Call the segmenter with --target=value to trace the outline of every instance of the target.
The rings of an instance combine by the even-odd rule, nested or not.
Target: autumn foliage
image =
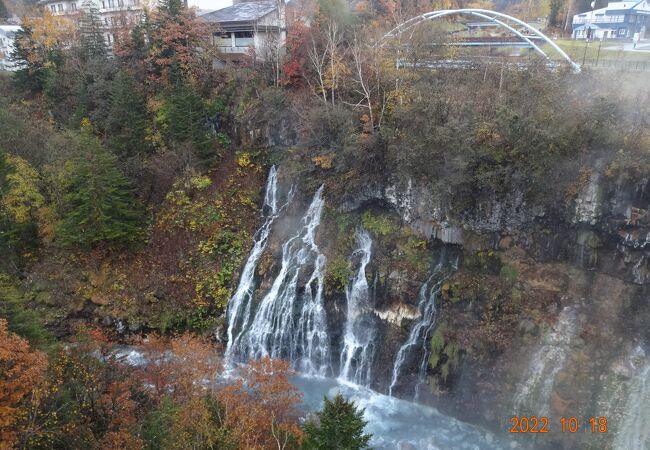
[[[242,370],[242,377],[219,391],[216,396],[225,409],[225,424],[233,429],[235,435],[241,446],[248,449],[289,448],[302,438],[302,432],[297,423],[299,406],[302,398],[301,393],[289,382],[290,368],[287,361],[265,359],[252,362]]]
[[[203,386],[212,386],[211,381],[216,379],[220,372],[221,364],[216,355],[214,346],[206,340],[189,334],[184,334],[171,339],[155,336],[151,337],[142,345],[143,357],[148,361],[147,365],[138,371],[144,383],[151,386],[151,395],[155,401],[159,401],[167,395],[171,395],[176,401],[185,402],[205,393]]]
[[[28,342],[15,334],[8,331],[6,320],[0,318],[0,449],[12,448],[17,439],[17,429],[21,429],[21,422],[25,417],[25,404],[34,390],[43,382],[44,373],[47,367],[47,359],[43,353],[31,350]]]

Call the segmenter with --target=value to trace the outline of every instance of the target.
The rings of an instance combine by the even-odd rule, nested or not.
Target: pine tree
[[[208,115],[208,105],[191,84],[179,77],[168,92],[166,105],[167,109],[164,126],[166,127],[168,140],[177,143],[192,143],[194,151],[201,162],[208,165],[214,161],[217,156],[214,143],[210,136],[206,123]]]
[[[347,401],[339,392],[332,401],[325,397],[323,410],[317,414],[320,423],[310,422],[305,427],[306,436],[304,448],[308,450],[359,450],[369,448],[368,444],[372,436],[363,432],[367,423],[363,418],[363,409],[357,409],[355,402]]]
[[[550,6],[548,18],[548,23],[550,27],[557,28],[561,25],[560,11],[562,7],[562,0],[550,0]]]
[[[109,108],[107,132],[109,136],[109,147],[120,157],[127,158],[141,153],[145,150],[146,120],[147,114],[145,98],[133,79],[125,70],[119,71],[113,82]]]
[[[106,44],[103,37],[101,19],[98,7],[93,0],[85,0],[82,4],[82,12],[79,23],[80,35],[82,48],[87,57],[105,57],[107,52]]]
[[[37,92],[43,90],[47,80],[52,71],[51,62],[44,58],[34,58],[36,44],[33,37],[34,33],[33,27],[28,24],[23,24],[21,29],[15,35],[15,44],[11,59],[15,64],[18,70],[16,71],[14,80],[18,87],[27,91]]]
[[[13,332],[29,341],[31,345],[42,348],[49,342],[49,336],[40,320],[38,312],[28,305],[27,296],[18,289],[17,284],[14,279],[0,272],[0,317],[5,318],[8,322],[9,331]]]
[[[163,14],[165,14],[171,17],[178,17],[183,12],[186,3],[182,0],[160,0],[158,6],[159,11]]]
[[[89,121],[84,120],[80,135],[81,153],[75,160],[68,164],[69,182],[65,189],[62,219],[57,227],[57,238],[62,245],[76,245],[87,248],[100,244],[115,245],[132,243],[139,237],[142,217],[131,194],[129,185],[125,177],[116,166],[117,158],[104,149],[98,138],[94,135]]]

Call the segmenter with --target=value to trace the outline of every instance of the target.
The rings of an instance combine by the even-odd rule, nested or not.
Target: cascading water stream
[[[357,273],[346,290],[347,310],[340,365],[340,378],[353,383],[364,386],[369,386],[372,380],[371,371],[375,348],[375,318],[370,303],[370,293],[365,271],[371,257],[372,241],[367,231],[361,228],[357,230],[357,248],[351,256],[360,258]]]
[[[630,385],[626,410],[626,413],[616,435],[614,446],[616,450],[650,450],[650,365],[647,365],[641,373]]]
[[[578,331],[578,326],[576,318],[576,311],[574,307],[566,306],[561,312],[556,323],[550,333],[545,336],[543,345],[532,357],[526,378],[520,385],[515,395],[513,409],[516,414],[532,414],[542,416],[549,416],[550,400],[557,375],[563,368],[574,337]]]
[[[247,318],[239,335],[228,350],[240,361],[268,356],[274,358],[290,360],[298,371],[306,374],[325,376],[330,368],[330,360],[329,339],[323,299],[324,274],[326,259],[315,243],[315,230],[319,225],[323,206],[322,185],[315,195],[303,219],[303,225],[299,232],[284,243],[282,247],[282,262],[280,270],[269,291],[260,302],[251,322]],[[301,274],[311,269],[306,283],[300,287]],[[303,295],[299,295],[300,288],[304,289]]]
[[[418,297],[418,308],[420,312],[420,319],[412,328],[406,341],[398,350],[393,368],[391,383],[389,387],[389,396],[393,395],[393,389],[397,387],[400,382],[401,375],[408,361],[413,361],[414,356],[421,355],[418,366],[417,377],[414,389],[416,400],[418,397],[420,386],[425,382],[427,366],[430,352],[430,346],[429,342],[432,332],[436,325],[438,313],[436,304],[442,283],[447,279],[450,274],[451,270],[457,270],[458,260],[449,267],[446,247],[443,247],[440,259],[429,278],[420,289]]]
[[[255,288],[254,277],[258,262],[266,246],[273,222],[283,210],[293,199],[293,187],[289,190],[285,204],[278,208],[277,171],[274,165],[270,170],[266,187],[262,213],[265,218],[264,224],[257,232],[254,238],[254,244],[242,272],[238,287],[228,304],[227,318],[228,322],[227,334],[228,338],[228,344],[225,355],[226,366],[231,366],[233,355],[233,350],[241,337],[241,333],[246,329],[249,321],[253,293]],[[235,336],[236,328],[241,331]]]

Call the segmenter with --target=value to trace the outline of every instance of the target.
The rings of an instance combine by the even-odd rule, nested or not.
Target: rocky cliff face
[[[498,430],[508,430],[511,415],[548,416],[557,431],[560,417],[607,417],[613,430],[628,418],[627,403],[630,390],[648,363],[650,333],[646,324],[650,318],[649,289],[650,191],[647,179],[612,178],[605,171],[596,169],[584,175],[576,191],[568,195],[565,203],[551,208],[530,203],[518,191],[499,197],[490,194],[474,201],[474,207],[459,213],[438,201],[436,193],[408,179],[369,184],[343,195],[337,207],[342,212],[362,211],[369,206],[397,214],[403,227],[431,243],[440,242],[460,248],[464,258],[459,270],[443,285],[440,318],[431,337],[431,353],[428,369],[429,388],[423,398],[440,408],[466,420],[478,422]],[[418,284],[413,271],[387,277],[385,289],[378,290],[376,313],[385,329],[383,347],[389,355],[419,317],[413,294],[407,295],[395,285]],[[574,435],[553,433],[536,439],[535,448],[580,448],[616,439],[614,430],[604,438],[590,433]],[[391,358],[386,355],[377,368],[375,386],[382,390],[388,382]],[[521,445],[531,444],[525,437]]]
[[[315,238],[327,260],[324,305],[332,355],[340,355],[345,346],[350,287],[360,275],[354,237],[360,227],[369,233],[372,243],[370,261],[363,267],[367,284],[367,303],[374,316],[365,322],[374,328],[370,384],[374,390],[412,399],[414,396],[456,417],[507,433],[512,415],[549,416],[553,432],[533,439],[525,435],[519,440],[522,448],[637,448],[643,437],[623,438],[623,431],[643,428],[631,419],[635,416],[634,393],[645,387],[644,375],[650,365],[650,180],[634,173],[634,168],[614,162],[603,135],[589,142],[597,148],[591,152],[571,152],[561,157],[536,146],[537,152],[504,159],[500,141],[485,151],[474,135],[467,156],[438,145],[436,140],[410,139],[408,134],[421,132],[408,124],[427,111],[411,111],[406,121],[379,138],[361,133],[354,142],[311,148],[300,132],[289,132],[292,123],[268,120],[271,125],[251,138],[261,139],[266,147],[283,149],[271,159],[280,162],[284,185],[295,184],[300,192],[291,217],[279,222],[256,274],[261,281],[257,290],[267,291],[279,270],[281,245],[311,196],[324,183],[324,214]],[[560,417],[579,417],[582,426],[589,417],[607,417],[611,430],[606,434],[558,432]],[[447,273],[434,275],[441,254],[447,254]],[[343,361],[333,360],[331,375],[339,376]],[[546,165],[545,158],[560,158]],[[435,303],[435,312],[424,307]]]

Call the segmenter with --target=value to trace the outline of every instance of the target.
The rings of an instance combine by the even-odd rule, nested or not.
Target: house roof
[[[203,21],[216,23],[248,23],[255,22],[277,9],[277,2],[274,0],[259,0],[239,3],[229,7],[225,8],[200,16]]]
[[[607,7],[601,8],[593,11],[594,15],[603,14],[612,14],[616,12],[622,12],[634,10],[635,12],[646,13],[650,13],[650,0],[629,0],[631,1],[614,2],[610,2]],[[586,11],[577,15],[582,16],[592,13],[591,11]]]

